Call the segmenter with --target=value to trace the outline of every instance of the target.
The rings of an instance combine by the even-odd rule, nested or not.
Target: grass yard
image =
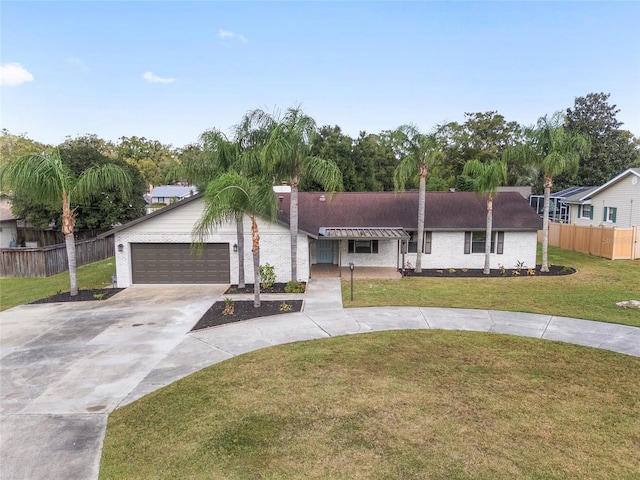
[[[640,300],[640,260],[609,260],[551,247],[549,251],[549,263],[576,268],[578,272],[574,275],[554,277],[529,277],[525,275],[514,278],[427,278],[411,277],[400,280],[354,280],[354,301],[350,301],[350,283],[343,282],[342,294],[344,307],[393,306],[410,306],[472,308],[536,313],[595,320],[634,326],[640,326],[640,309],[625,309],[615,306],[616,301]]]
[[[68,271],[50,277],[34,278],[8,277],[0,279],[0,311],[31,302],[61,292],[70,292],[69,275]],[[77,283],[79,289],[97,289],[111,286],[112,276],[115,272],[115,259],[112,257],[107,259],[77,268]]]
[[[160,478],[221,479],[267,478],[272,479],[390,479],[639,478],[640,448],[640,359],[595,349],[554,342],[485,333],[422,330],[386,332],[348,336],[276,346],[240,356],[201,371],[113,412],[109,418],[100,471],[100,479],[150,479]]]

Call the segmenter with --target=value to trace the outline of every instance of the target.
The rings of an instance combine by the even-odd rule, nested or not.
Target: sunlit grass
[[[430,278],[408,277],[401,280],[354,280],[354,301],[350,301],[350,284],[343,283],[342,295],[344,307],[387,306],[414,306],[487,309],[537,313],[603,321],[640,327],[640,309],[625,309],[615,306],[617,302],[635,299],[640,301],[640,260],[610,260],[555,248],[549,248],[549,263],[576,268],[578,273],[569,276],[547,277],[522,275],[517,277],[509,276],[502,278]]]
[[[25,304],[61,292],[66,292],[70,291],[69,274],[68,271],[48,277],[34,278],[10,277],[0,278],[0,310],[5,310],[15,306]],[[107,259],[82,266],[77,269],[77,283],[79,289],[97,289],[112,285],[112,276],[115,272],[115,259],[112,257]]]
[[[305,478],[327,479],[572,478],[636,478],[640,461],[640,359],[610,352],[547,341],[492,334],[427,330],[375,333],[296,343],[257,351],[205,369],[110,414],[101,465],[101,479],[188,478],[192,479]]]

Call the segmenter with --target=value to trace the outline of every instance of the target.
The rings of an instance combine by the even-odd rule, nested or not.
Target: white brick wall
[[[484,267],[484,253],[478,253],[464,254],[464,242],[465,232],[432,232],[432,253],[421,255],[422,268],[429,269],[460,268],[480,269]],[[504,254],[492,254],[490,268],[497,269],[500,263],[507,268],[514,268],[518,261],[523,261],[526,267],[534,267],[536,263],[537,232],[523,232],[505,231],[504,236]],[[405,254],[405,261],[409,261],[414,268],[416,261],[416,253]],[[402,263],[401,258],[398,265]]]
[[[192,237],[191,232],[154,232],[149,227],[149,222],[143,222],[145,229],[136,229],[137,225],[117,233],[115,237],[115,245],[123,244],[123,252],[119,253],[116,246],[116,270],[118,282],[118,287],[125,288],[131,285],[130,243],[192,243]],[[283,226],[262,221],[258,221],[258,226],[260,238],[260,265],[268,263],[274,266],[277,282],[287,282],[291,279],[290,256],[290,241],[289,230]],[[205,242],[216,243],[228,243],[230,254],[230,275],[231,283],[237,283],[238,279],[237,260],[238,253],[234,253],[232,247],[237,241],[235,224],[228,224],[218,228],[215,233],[208,236]],[[245,281],[253,284],[253,255],[251,250],[252,242],[250,221],[246,217],[244,226],[245,254]],[[298,235],[298,280],[307,281],[309,277],[308,250],[308,243],[305,235]]]

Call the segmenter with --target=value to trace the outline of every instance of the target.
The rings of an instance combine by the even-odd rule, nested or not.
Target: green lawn
[[[53,276],[41,278],[28,278],[12,277],[0,278],[0,311],[37,300],[59,292],[66,292],[70,291],[69,275],[68,271]],[[77,283],[80,290],[104,288],[111,285],[112,276],[115,272],[115,261],[112,257],[105,260],[82,266],[77,269]]]
[[[350,283],[343,282],[342,296],[344,307],[389,306],[414,306],[488,309],[527,312],[588,319],[636,326],[640,326],[640,309],[625,309],[615,306],[616,302],[635,299],[640,301],[640,260],[610,260],[550,247],[549,252],[549,263],[577,268],[578,273],[568,276],[551,277],[507,276],[503,278],[422,278],[410,277],[399,280],[354,280],[354,301],[350,301]]]
[[[484,333],[418,330],[367,334],[295,343],[261,350],[214,365],[113,412],[109,418],[100,471],[100,479],[150,479],[163,478],[218,479],[480,479],[640,478],[640,358],[555,342]]]

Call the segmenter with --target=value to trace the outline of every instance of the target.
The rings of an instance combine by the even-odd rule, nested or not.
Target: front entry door
[[[317,240],[317,250],[316,255],[318,264],[333,264],[333,241],[327,240]]]

